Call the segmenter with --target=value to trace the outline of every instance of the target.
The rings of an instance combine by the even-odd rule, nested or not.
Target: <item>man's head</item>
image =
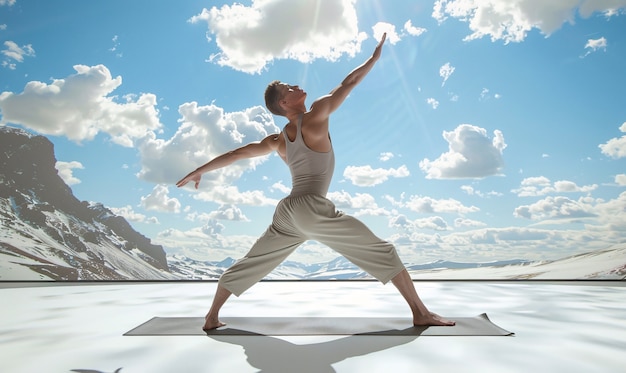
[[[280,101],[283,97],[283,94],[280,80],[274,80],[268,85],[265,91],[265,100],[266,106],[270,112],[276,115],[284,115],[284,111],[280,105]]]
[[[289,111],[298,110],[303,110],[300,108],[304,107],[304,101],[307,94],[296,85],[291,85],[275,80],[268,85],[265,92],[266,108],[275,115],[286,116]]]

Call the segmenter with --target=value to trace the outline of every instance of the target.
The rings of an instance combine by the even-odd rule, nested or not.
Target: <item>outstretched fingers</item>
[[[382,36],[380,42],[379,40],[378,47],[379,47],[383,45],[386,39],[386,34],[388,33],[384,32]]]
[[[195,189],[198,189],[200,183],[201,177],[196,171],[193,171],[177,182],[176,185],[178,187],[182,187],[188,183],[192,181],[194,182]]]

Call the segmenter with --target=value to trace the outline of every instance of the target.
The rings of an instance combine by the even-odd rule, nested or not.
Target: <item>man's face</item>
[[[298,102],[303,101],[306,97],[306,92],[296,85],[290,85],[286,83],[281,83],[282,102],[289,104],[300,103]]]

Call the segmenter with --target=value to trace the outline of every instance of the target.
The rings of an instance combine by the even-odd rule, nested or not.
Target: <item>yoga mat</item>
[[[240,335],[293,336],[302,335],[366,335],[401,336],[506,336],[515,334],[493,324],[485,313],[472,317],[462,317],[450,318],[456,321],[456,326],[445,326],[413,327],[411,318],[331,317],[226,317],[220,320],[228,325],[220,328],[208,331],[201,330],[205,319],[201,317],[155,317],[124,334],[126,336],[175,336]]]

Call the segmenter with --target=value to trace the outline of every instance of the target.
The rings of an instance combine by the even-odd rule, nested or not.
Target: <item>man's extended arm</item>
[[[350,72],[342,82],[327,95],[322,97],[314,102],[311,108],[312,112],[314,109],[326,115],[329,115],[339,107],[354,87],[359,84],[372,68],[378,60],[380,58],[382,47],[386,38],[386,32],[382,37],[374,51],[371,57],[362,64]]]
[[[278,135],[275,134],[268,136],[258,143],[251,143],[223,154],[215,158],[191,172],[179,181],[176,183],[177,187],[181,187],[192,181],[195,183],[195,188],[198,189],[202,174],[227,166],[238,160],[256,157],[268,154],[272,151],[277,149],[278,143]]]

